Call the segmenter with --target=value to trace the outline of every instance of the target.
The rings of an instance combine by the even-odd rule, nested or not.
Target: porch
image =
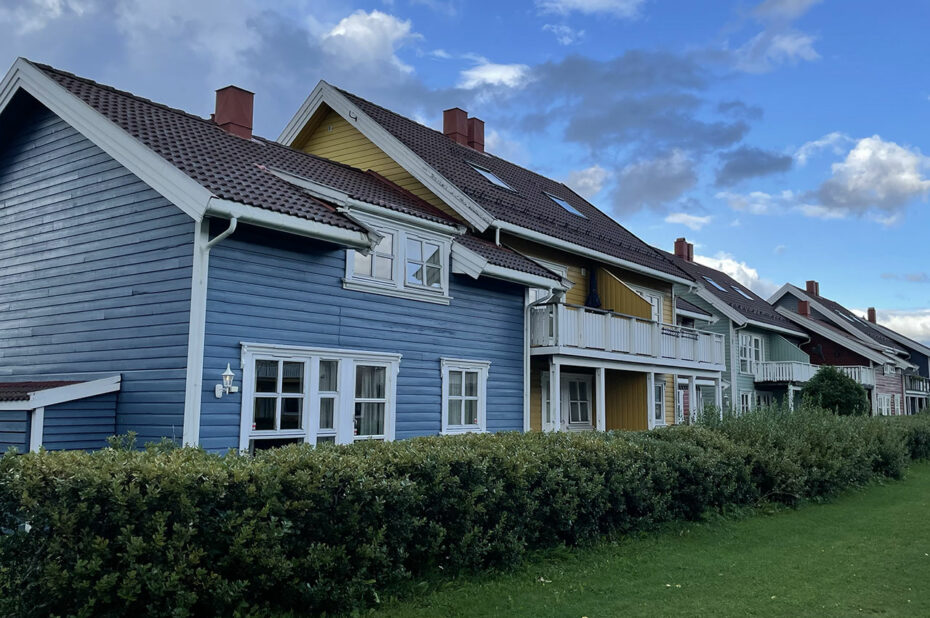
[[[755,363],[754,372],[754,380],[758,383],[778,383],[782,384],[799,383],[804,383],[810,380],[822,366],[794,361],[765,361]],[[861,366],[836,366],[835,368],[853,379],[866,388],[875,388],[875,373],[873,368]]]

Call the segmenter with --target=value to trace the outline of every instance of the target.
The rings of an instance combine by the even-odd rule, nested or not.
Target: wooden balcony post
[[[560,365],[554,359],[550,359],[549,395],[550,407],[552,415],[553,431],[560,431],[562,426],[561,419],[561,395],[560,372]]]
[[[596,429],[599,431],[605,431],[606,425],[606,401],[605,396],[606,392],[605,383],[605,377],[606,369],[603,367],[597,367],[595,371],[596,391],[595,403],[596,421]]]
[[[693,423],[696,417],[695,405],[697,400],[696,397],[696,381],[694,375],[690,375],[688,378],[689,400],[688,408],[689,416],[689,422]]]
[[[655,420],[654,416],[655,412],[655,374],[651,372],[646,374],[647,378],[647,427],[651,428],[655,427]]]

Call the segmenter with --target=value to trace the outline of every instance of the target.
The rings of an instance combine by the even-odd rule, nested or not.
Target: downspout
[[[524,361],[523,418],[524,416],[523,429],[524,433],[530,432],[530,406],[531,372],[530,340],[531,336],[530,327],[530,312],[532,308],[549,303],[557,296],[551,288],[548,291],[548,296],[527,304],[524,314]],[[529,287],[526,292],[529,293]]]
[[[204,248],[204,251],[208,253],[211,248],[229,236],[236,231],[238,222],[238,217],[232,217],[226,230],[225,230],[217,236],[209,241]]]

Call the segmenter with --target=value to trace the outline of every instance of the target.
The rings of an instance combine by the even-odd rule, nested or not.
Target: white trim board
[[[776,311],[788,319],[826,338],[855,352],[868,359],[881,365],[895,363],[894,359],[883,355],[862,344],[850,338],[835,332],[818,324],[813,320],[808,319],[785,308],[777,306]]]
[[[109,377],[63,386],[30,392],[27,400],[0,402],[0,410],[33,410],[75,400],[82,399],[112,392],[119,391],[121,386],[121,375],[115,375]]]
[[[739,326],[743,327],[748,326],[804,338],[806,336],[803,332],[791,330],[787,328],[768,324],[747,318],[724,301],[705,288],[703,284],[699,284],[695,291],[698,296]]]

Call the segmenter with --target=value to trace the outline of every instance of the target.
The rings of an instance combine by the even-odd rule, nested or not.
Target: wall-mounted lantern
[[[240,390],[238,386],[233,386],[234,373],[231,369],[229,362],[225,371],[221,374],[222,380],[222,384],[215,385],[215,394],[216,398],[221,398],[225,394],[236,393]]]

